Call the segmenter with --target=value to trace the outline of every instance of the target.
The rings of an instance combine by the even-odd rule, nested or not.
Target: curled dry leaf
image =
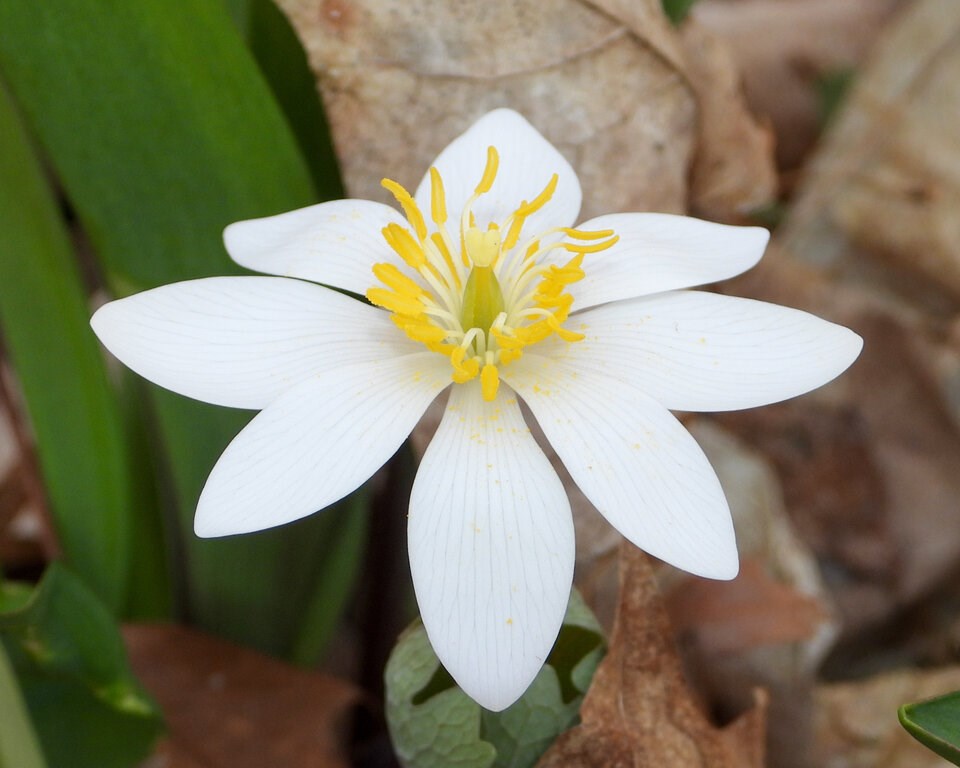
[[[123,629],[134,673],[161,705],[169,734],[148,766],[187,768],[258,768],[281,765],[287,768],[345,768],[349,763],[345,751],[346,717],[350,708],[360,700],[357,689],[343,681],[315,672],[292,668],[280,662],[197,631],[172,625],[133,625]]]
[[[776,197],[778,182],[772,159],[774,151],[774,136],[770,128],[757,122],[747,108],[741,87],[740,76],[730,52],[721,39],[691,19],[683,25],[681,33],[686,55],[688,77],[697,98],[700,112],[698,140],[691,176],[690,208],[693,213],[709,219],[742,223],[747,214],[768,204]]]
[[[818,81],[833,74],[849,71],[858,67],[874,39],[897,6],[905,0],[858,0],[854,2],[838,2],[834,0],[697,0],[690,17],[721,38],[728,46],[742,75],[748,103],[757,115],[772,122],[775,130],[777,162],[781,168],[793,169],[800,165],[820,133],[820,105],[818,97]]]
[[[620,602],[608,653],[599,666],[581,709],[582,724],[563,734],[538,763],[539,768],[611,768],[641,765],[713,768],[761,768],[764,760],[765,698],[759,693],[756,707],[723,730],[713,725],[700,709],[684,679],[680,659],[674,647],[669,623],[648,556],[626,543],[621,548]]]
[[[439,148],[489,109],[506,105],[523,113],[573,163],[588,194],[582,218],[604,212],[630,210],[685,211],[688,198],[687,181],[698,141],[698,93],[687,73],[683,44],[662,13],[659,0],[493,0],[483,3],[436,3],[429,0],[279,0],[305,47],[321,88],[348,191],[355,197],[388,200],[378,181],[385,174],[414,187]],[[735,191],[748,199],[729,200],[730,189],[722,190],[726,209],[742,209],[759,195],[748,181]],[[715,206],[717,179],[705,185]],[[715,150],[706,170],[719,167]],[[766,188],[766,172],[756,186]]]
[[[913,306],[922,315],[954,315],[960,302],[960,236],[960,141],[955,116],[960,113],[960,90],[956,86],[960,63],[960,5],[950,0],[922,0],[911,5],[886,28],[814,163],[780,241],[790,253],[815,265],[825,267],[849,283]]]

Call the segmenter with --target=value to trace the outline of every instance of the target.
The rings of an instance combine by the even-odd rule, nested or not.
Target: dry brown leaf
[[[742,74],[747,99],[754,112],[762,118],[770,120],[775,128],[778,166],[791,169],[800,165],[820,133],[820,109],[816,82],[823,76],[852,69],[858,66],[875,38],[896,7],[905,0],[856,0],[850,3],[831,0],[700,0],[693,7],[691,16],[720,37],[728,46]]]
[[[438,3],[427,0],[279,0],[305,46],[323,96],[350,195],[388,201],[378,182],[386,174],[409,186],[416,185],[439,149],[492,107],[510,106],[525,114],[573,164],[587,193],[582,217],[623,210],[684,211],[688,200],[687,180],[697,139],[698,117],[696,98],[685,73],[682,44],[655,0],[493,0],[483,3]]]
[[[686,580],[670,594],[668,603],[671,622],[678,634],[690,633],[697,636],[698,642],[718,656],[766,646],[800,642],[811,639],[817,632],[824,618],[824,609],[817,600],[773,579],[755,558],[743,558],[739,576],[731,582],[719,582],[701,579]]]
[[[923,314],[955,314],[960,300],[960,194],[960,134],[956,129],[960,106],[960,44],[960,6],[952,0],[922,0],[908,6],[905,12],[886,28],[814,164],[783,233],[781,243],[793,255],[830,270],[851,283],[914,305]]]
[[[725,729],[716,728],[704,715],[686,684],[666,613],[648,556],[628,543],[621,547],[621,598],[608,654],[599,666],[580,710],[582,724],[563,734],[538,763],[539,768],[613,768],[641,766],[683,766],[687,768],[762,768],[764,757],[765,706],[761,694],[756,707]]]
[[[776,198],[778,181],[773,162],[774,136],[769,127],[759,124],[747,108],[741,87],[740,76],[730,52],[722,40],[691,19],[683,25],[681,33],[686,55],[687,75],[697,97],[700,113],[697,148],[691,175],[690,209],[695,214],[713,220],[743,224],[747,214],[768,204]]]
[[[359,699],[359,692],[349,683],[315,672],[296,669],[262,655],[199,632],[175,625],[135,625],[124,627],[124,635],[135,674],[160,704],[168,727],[168,736],[148,764],[149,768],[262,768],[267,765],[288,768],[336,768],[349,765],[345,752],[346,714]]]

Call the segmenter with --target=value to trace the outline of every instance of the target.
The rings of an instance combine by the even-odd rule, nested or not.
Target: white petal
[[[399,259],[386,243],[381,230],[389,223],[407,224],[401,214],[389,206],[365,200],[336,200],[269,217],[232,223],[224,232],[225,246],[232,259],[241,266],[263,273],[299,278],[350,291],[361,295],[376,282],[371,270],[376,262],[400,263]]]
[[[559,177],[555,194],[545,207],[528,219],[523,231],[525,237],[555,227],[573,225],[580,210],[581,190],[577,176],[568,162],[526,119],[512,110],[498,109],[485,115],[442,151],[434,163],[443,180],[452,232],[459,226],[459,216],[483,175],[489,146],[494,146],[499,154],[499,168],[495,183],[490,191],[479,198],[473,207],[478,223],[484,230],[489,222],[502,223],[524,201],[532,201],[544,188],[555,172]],[[423,178],[414,197],[426,217],[430,215],[431,184],[429,173]]]
[[[612,229],[619,238],[618,242],[607,250],[586,256],[584,262],[585,278],[569,287],[569,292],[574,298],[573,307],[578,311],[598,304],[711,283],[735,276],[751,268],[760,260],[769,239],[769,231],[759,227],[738,227],[719,224],[688,217],[658,213],[624,213],[601,216],[579,225],[577,229],[594,230]],[[554,259],[562,258],[562,252],[553,251]]]
[[[580,369],[602,371],[632,382],[669,409],[689,411],[723,411],[759,406],[801,395],[834,379],[854,361],[862,348],[862,338],[848,329],[802,311],[758,301],[703,292],[682,291],[601,306],[573,316],[566,325],[586,334],[586,339],[557,350]]]
[[[445,415],[422,460],[412,491],[408,529],[410,568],[423,621],[435,653],[462,689],[485,708],[498,711],[512,704],[530,684],[545,661],[560,629],[571,587],[574,556],[574,537],[570,507],[563,486],[523,421],[515,396],[505,385],[494,403],[483,402],[477,382],[454,386]]]
[[[410,353],[418,348],[401,335],[385,313],[332,290],[301,281],[268,277],[218,277],[171,284],[108,303],[97,310],[90,323],[103,344],[126,365],[154,383],[191,398],[229,407],[260,409],[302,379],[332,367]]]
[[[667,562],[695,574],[718,579],[732,579],[738,571],[738,557],[730,513],[718,479],[695,440],[667,410],[632,385],[590,370],[574,370],[562,363],[530,354],[504,368],[503,374],[530,407],[542,429],[580,489],[614,527],[637,546]]]
[[[228,446],[213,469],[199,499],[195,522],[196,535],[207,537],[235,534],[265,529],[296,520],[332,504],[353,491],[389,459],[412,430],[433,398],[449,383],[449,364],[437,353],[425,352],[413,355],[329,370],[296,386],[255,417]]]

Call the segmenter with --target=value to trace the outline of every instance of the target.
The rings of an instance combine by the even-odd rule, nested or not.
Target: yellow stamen
[[[384,188],[391,192],[403,210],[406,217],[413,227],[417,235],[421,242],[427,237],[427,228],[422,214],[419,209],[415,200],[403,186],[392,180],[385,178],[380,182]]]
[[[366,296],[371,303],[402,315],[416,317],[423,313],[424,305],[418,298],[411,298],[377,287],[373,287],[367,290]]]
[[[499,386],[499,373],[496,365],[487,363],[483,367],[480,375],[481,383],[481,390],[484,401],[492,402],[496,397]]]
[[[413,269],[419,271],[426,263],[426,258],[422,249],[407,229],[395,223],[391,223],[382,230],[383,236],[390,247]]]
[[[618,235],[601,242],[580,244],[574,243],[564,243],[563,246],[567,251],[584,254],[589,253],[596,253],[607,249],[613,246],[619,239]]]
[[[410,339],[426,344],[437,344],[444,341],[449,335],[449,331],[425,322],[412,322],[403,326],[403,330]]]
[[[580,230],[572,228],[562,228],[559,230],[570,237],[582,240],[596,240],[606,238],[614,235],[614,230],[610,229],[592,231],[584,230]]]
[[[475,190],[475,195],[484,194],[490,190],[495,180],[497,174],[499,162],[499,157],[496,149],[492,146],[488,146],[487,151],[487,159],[483,175]]]
[[[378,263],[373,266],[374,275],[383,283],[389,287],[394,289],[397,293],[413,298],[421,296],[424,292],[420,285],[402,273],[395,265],[386,263]]]
[[[447,222],[447,213],[444,186],[440,175],[435,167],[430,167],[431,191],[431,216],[433,220],[437,225],[442,227]]]
[[[546,186],[534,200],[519,207],[516,214],[525,218],[541,209],[553,196],[558,183],[558,175],[554,173]]]
[[[450,355],[451,363],[454,369],[453,376],[453,380],[457,383],[464,383],[476,377],[479,371],[479,361],[474,357],[465,360],[466,349],[462,346],[458,346]]]

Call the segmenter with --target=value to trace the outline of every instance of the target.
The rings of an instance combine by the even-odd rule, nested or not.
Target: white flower
[[[547,657],[561,624],[572,580],[575,535],[565,489],[524,423],[517,396],[525,402],[580,489],[625,537],[648,552],[691,573],[724,580],[736,576],[739,564],[730,514],[719,483],[700,448],[669,411],[729,410],[762,405],[804,393],[834,378],[857,358],[862,340],[851,331],[799,311],[760,302],[682,289],[731,277],[757,263],[769,237],[764,229],[730,227],[662,213],[611,214],[573,228],[582,201],[578,179],[565,159],[519,114],[499,109],[486,115],[442,152],[413,196],[387,180],[405,215],[377,202],[342,200],[229,226],[224,234],[227,250],[239,265],[283,277],[219,277],[168,285],[107,304],[91,320],[98,337],[127,366],[167,389],[214,404],[262,410],[229,446],[211,472],[198,504],[195,527],[200,537],[236,534],[288,523],[332,504],[362,484],[396,451],[436,396],[454,382],[443,419],[421,463],[410,499],[408,541],[412,576],[424,624],[437,655],[463,690],[488,709],[500,710],[519,698]],[[366,295],[375,307],[322,286]]]

